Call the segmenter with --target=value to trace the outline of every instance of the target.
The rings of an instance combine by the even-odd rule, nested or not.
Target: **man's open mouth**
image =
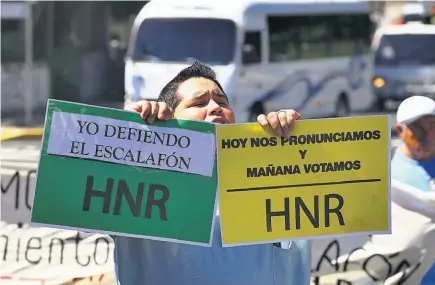
[[[225,118],[219,117],[215,117],[217,118],[214,118],[210,121],[217,124],[227,124],[227,120],[223,119]]]

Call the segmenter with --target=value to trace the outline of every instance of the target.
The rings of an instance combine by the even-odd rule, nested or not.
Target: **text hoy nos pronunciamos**
[[[317,144],[332,143],[349,142],[360,141],[379,140],[381,137],[381,130],[361,130],[359,131],[338,132],[328,133],[318,133],[310,134],[292,135],[288,138],[282,137],[277,137],[245,138],[223,139],[221,141],[221,148],[224,149],[232,148],[259,147],[295,145],[304,145]],[[249,145],[247,145],[249,139]]]

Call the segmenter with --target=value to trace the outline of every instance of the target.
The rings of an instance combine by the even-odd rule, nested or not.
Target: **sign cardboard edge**
[[[207,247],[211,247],[211,242],[196,242],[188,240],[166,238],[151,236],[132,234],[128,234],[119,232],[115,232],[102,230],[90,229],[86,229],[78,227],[73,227],[54,224],[50,224],[37,222],[32,222],[29,223],[30,226],[39,227],[44,227],[55,228],[63,230],[76,231],[87,233],[99,234],[113,236],[128,237],[135,238],[145,240],[150,240],[167,242],[174,243],[191,245],[198,246]]]
[[[382,118],[383,117],[388,117],[389,125],[390,123],[391,115],[389,114],[373,114],[369,115],[363,115],[344,117],[336,117],[326,118],[310,118],[297,120],[296,122],[317,121],[341,120],[346,119],[344,120],[354,119],[371,118],[378,117]],[[243,123],[229,124],[221,125],[217,125],[217,129],[220,128],[230,127],[236,125],[258,125],[258,123],[254,122],[245,122]]]
[[[242,242],[226,243],[222,239],[222,247],[228,248],[233,247],[241,246],[256,245],[270,244],[279,242],[283,242],[305,240],[315,240],[319,239],[338,238],[344,238],[349,237],[369,235],[378,234],[392,234],[391,226],[388,226],[386,230],[369,231],[359,232],[355,232],[339,234],[331,234],[312,236],[307,236],[291,238],[278,239],[274,240],[264,240],[249,242]]]
[[[387,152],[388,158],[388,178],[387,176],[388,182],[388,227],[391,234],[392,231],[392,204],[391,206],[392,200],[392,191],[391,182],[392,184],[391,177],[391,164],[392,140],[391,136],[392,124],[392,120],[391,115],[388,114],[387,117],[388,131],[387,129],[388,137],[388,144],[387,149],[388,147],[388,154]]]

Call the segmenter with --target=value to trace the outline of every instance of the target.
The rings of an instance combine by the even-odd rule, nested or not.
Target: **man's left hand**
[[[289,137],[291,132],[294,128],[296,120],[302,116],[299,113],[292,109],[286,109],[275,112],[271,112],[266,115],[262,114],[257,117],[257,120],[260,125],[267,130],[267,129],[271,129],[276,135],[284,137]]]

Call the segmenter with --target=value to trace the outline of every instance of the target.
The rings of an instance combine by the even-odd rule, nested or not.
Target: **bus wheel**
[[[336,104],[335,115],[337,117],[348,117],[350,114],[350,109],[347,98],[344,94],[342,94]]]
[[[257,101],[251,106],[249,115],[248,120],[250,122],[255,122],[257,121],[257,117],[261,114],[264,114],[265,112],[264,107],[262,103],[262,102]]]

